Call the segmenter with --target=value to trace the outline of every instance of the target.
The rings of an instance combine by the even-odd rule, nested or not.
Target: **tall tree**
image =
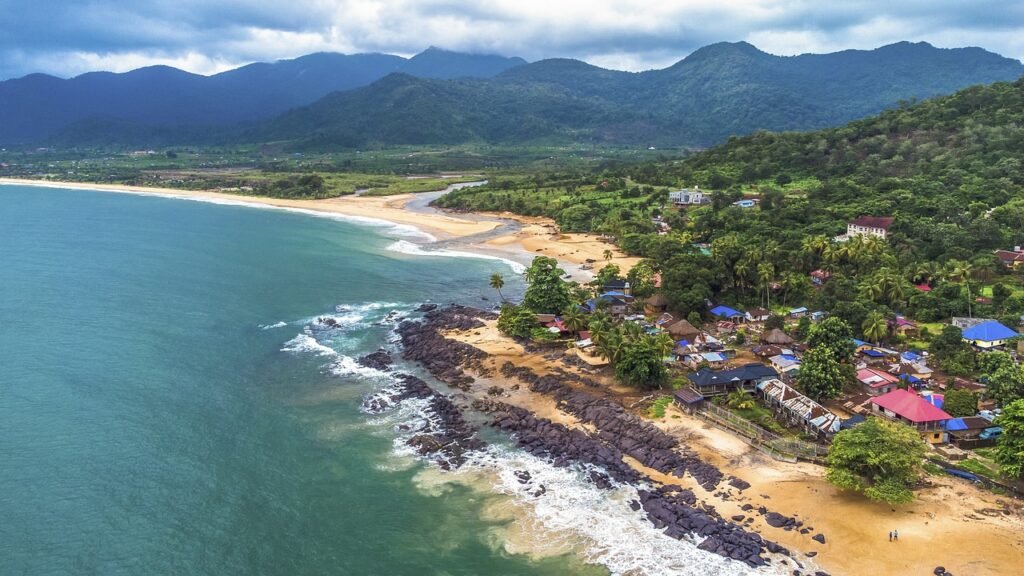
[[[501,291],[504,286],[504,281],[503,276],[499,273],[495,273],[491,275],[489,285],[498,292],[501,299],[503,301],[505,300]]]
[[[818,346],[808,351],[803,358],[798,376],[798,381],[805,394],[813,399],[818,400],[836,397],[841,393],[847,377],[839,363],[835,358],[835,353],[826,346]]]
[[[571,302],[571,294],[568,286],[563,279],[564,271],[559,268],[555,259],[542,256],[536,256],[524,275],[528,285],[524,298],[523,304],[530,309],[538,313],[557,313],[567,308]]]
[[[1024,477],[1024,400],[1018,400],[1005,407],[1002,414],[994,422],[1004,430],[997,442],[996,459],[1003,474],[1013,478],[1019,478]]]
[[[888,322],[886,318],[881,312],[872,311],[865,320],[862,329],[864,336],[869,340],[873,342],[877,345],[888,335]]]
[[[851,429],[841,431],[835,436],[828,457],[827,480],[839,488],[861,492],[872,500],[893,504],[903,504],[911,502],[914,498],[911,488],[920,476],[920,470],[926,447],[917,431],[906,425],[871,416],[867,421]]]

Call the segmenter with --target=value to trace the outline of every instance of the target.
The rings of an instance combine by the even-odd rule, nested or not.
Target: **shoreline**
[[[553,220],[505,213],[468,213],[462,218],[460,214],[436,209],[408,209],[407,205],[421,198],[423,194],[437,194],[442,191],[381,196],[347,196],[325,199],[290,199],[234,194],[209,190],[201,191],[154,187],[16,178],[0,178],[0,186],[7,185],[140,195],[264,209],[274,209],[328,218],[379,228],[391,228],[401,239],[391,246],[393,251],[422,256],[475,257],[505,261],[516,274],[521,273],[536,255],[554,257],[572,279],[582,282],[590,281],[594,274],[580,267],[589,263],[597,270],[605,265],[604,250],[611,250],[614,256],[610,262],[619,265],[624,273],[640,259],[626,256],[613,245],[591,235],[559,233]],[[512,222],[515,226],[508,226],[501,221]]]

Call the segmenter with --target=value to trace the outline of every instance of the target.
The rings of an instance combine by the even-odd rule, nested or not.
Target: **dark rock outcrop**
[[[390,353],[382,349],[380,349],[372,353],[361,357],[357,359],[357,363],[362,366],[371,368],[382,371],[389,371],[393,363],[393,359],[390,354]]]

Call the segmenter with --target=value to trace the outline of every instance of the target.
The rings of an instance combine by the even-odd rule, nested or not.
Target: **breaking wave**
[[[525,266],[515,261],[487,254],[445,249],[429,250],[418,244],[404,240],[399,240],[386,247],[391,251],[409,255],[422,256],[450,257],[455,258],[468,258],[499,261],[504,263],[510,267],[514,273],[521,274],[527,270]]]
[[[283,321],[278,322],[273,324],[265,325],[259,325],[260,330],[269,330],[283,327],[287,326],[287,323]]]

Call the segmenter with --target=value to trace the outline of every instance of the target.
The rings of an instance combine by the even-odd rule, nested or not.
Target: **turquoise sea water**
[[[490,448],[457,473],[442,472],[408,454],[401,437],[425,418],[415,401],[383,416],[361,413],[362,399],[394,383],[389,375],[355,365],[354,358],[383,346],[394,348],[393,315],[404,315],[426,300],[490,306],[496,297],[486,283],[493,271],[506,274],[506,295],[515,296],[523,287],[506,262],[406,254],[410,230],[384,226],[371,227],[301,214],[132,195],[0,185],[0,575],[449,575],[740,574],[743,568],[662,535],[627,505],[636,489],[598,490],[584,480],[584,470],[554,467],[508,446],[508,441],[484,429]],[[338,329],[317,329],[313,321],[324,315],[336,319]],[[535,483],[520,485],[514,471],[529,470]]]

